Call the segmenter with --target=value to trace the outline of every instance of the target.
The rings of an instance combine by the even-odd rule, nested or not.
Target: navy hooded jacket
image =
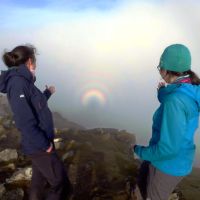
[[[47,88],[43,93],[34,85],[35,79],[31,73],[25,65],[21,65],[18,67],[13,67],[6,71],[2,71],[0,78],[0,92],[6,94],[10,105],[14,115],[14,119],[17,127],[21,133],[21,141],[22,149],[23,153],[28,155],[33,154],[40,151],[46,151],[50,145],[51,141],[53,144],[54,134],[54,128],[53,123],[52,114],[48,107],[47,101],[51,95],[50,91]]]

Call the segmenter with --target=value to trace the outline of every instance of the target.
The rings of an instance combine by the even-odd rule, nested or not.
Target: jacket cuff
[[[141,159],[142,155],[142,151],[144,147],[139,145],[135,145],[134,147],[134,151]]]
[[[43,93],[46,97],[47,99],[48,100],[52,94],[51,93],[49,89],[45,89]]]

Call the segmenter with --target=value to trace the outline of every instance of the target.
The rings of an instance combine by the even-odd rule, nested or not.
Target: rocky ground
[[[135,160],[133,155],[129,153],[129,147],[131,143],[135,143],[135,136],[123,130],[121,131],[114,129],[104,129],[80,130],[76,129],[65,129],[56,131],[56,136],[55,143],[57,151],[64,163],[74,189],[74,194],[71,198],[71,200],[136,200],[136,195],[133,191],[133,188],[138,170],[139,162]],[[22,155],[20,152],[20,135],[17,130],[10,114],[6,114],[8,111],[4,103],[4,110],[0,108],[1,111],[0,116],[0,200],[28,200],[29,189],[32,172],[30,160]],[[200,172],[198,169],[194,169],[193,173],[182,181],[170,198],[170,200],[199,200],[200,194]]]
[[[57,131],[56,135],[57,139],[55,141],[58,153],[64,162],[74,189],[74,195],[72,199],[76,200],[86,200],[111,199],[115,200],[126,199],[131,199],[131,186],[134,184],[137,171],[137,167],[133,156],[130,156],[128,151],[130,144],[135,142],[135,138],[133,134],[130,134],[125,131],[120,131],[113,129],[95,129],[91,130],[84,130],[80,131],[74,130]],[[18,199],[16,200],[28,199],[28,195],[31,176],[31,165],[30,160],[22,155],[19,150],[19,134],[11,120],[11,119],[6,118],[1,119],[0,132],[0,199],[5,200]]]

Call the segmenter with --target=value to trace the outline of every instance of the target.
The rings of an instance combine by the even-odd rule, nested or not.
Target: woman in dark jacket
[[[70,184],[64,168],[64,165],[58,157],[55,151],[54,144],[54,128],[51,111],[49,110],[47,102],[49,98],[55,91],[54,86],[46,87],[46,90],[42,93],[34,84],[35,80],[36,60],[35,56],[36,50],[33,46],[27,45],[15,47],[11,52],[5,52],[3,56],[3,60],[8,69],[7,71],[3,71],[0,76],[0,92],[6,93],[10,105],[14,115],[14,119],[17,127],[21,133],[21,144],[23,153],[31,158],[32,162],[33,175],[32,176],[31,187],[30,200],[40,200],[44,198],[44,188],[48,182],[50,188],[46,199],[50,200],[63,200],[67,198],[70,190]]]

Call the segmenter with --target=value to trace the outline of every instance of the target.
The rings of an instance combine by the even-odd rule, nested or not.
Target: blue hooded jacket
[[[28,155],[33,154],[40,151],[46,151],[50,145],[54,138],[54,129],[52,117],[52,114],[47,105],[47,101],[51,95],[50,91],[47,88],[43,93],[34,85],[35,79],[31,73],[25,65],[21,65],[18,67],[13,67],[6,71],[2,71],[0,78],[0,92],[6,94],[10,105],[14,115],[14,119],[17,127],[21,133],[21,141],[22,149],[23,153]]]
[[[152,133],[152,137],[147,147],[136,145],[135,152],[142,160],[150,161],[152,165],[161,171],[167,174],[174,176],[183,176],[188,175],[191,171],[194,158],[195,151],[194,136],[195,132],[198,127],[199,114],[200,102],[200,86],[186,83],[176,83],[168,85],[167,87],[161,87],[158,93],[158,98],[161,104],[154,114],[153,119]]]

